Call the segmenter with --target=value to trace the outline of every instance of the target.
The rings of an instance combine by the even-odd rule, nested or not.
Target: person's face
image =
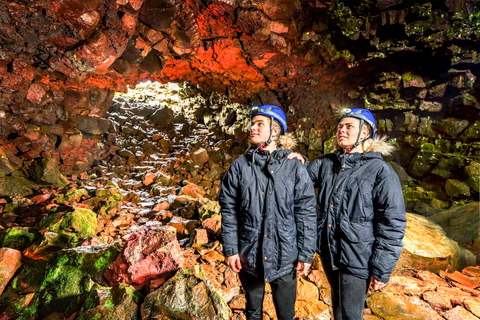
[[[262,115],[257,115],[253,117],[251,126],[250,137],[251,143],[255,145],[259,145],[267,141],[270,135],[270,118],[266,116]],[[278,129],[274,129],[273,136],[278,133]]]
[[[360,123],[360,119],[352,117],[344,117],[338,124],[337,131],[336,135],[337,143],[341,148],[344,148],[352,145],[356,142],[357,138],[360,128],[359,129]],[[362,133],[359,140],[363,140],[368,134],[368,130],[362,130]]]

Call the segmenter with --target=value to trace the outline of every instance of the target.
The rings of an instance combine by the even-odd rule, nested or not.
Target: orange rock
[[[461,290],[457,288],[445,287],[438,287],[437,289],[437,293],[440,294],[444,295],[449,296],[453,305],[462,305],[465,300],[475,300],[475,299],[472,295]]]
[[[235,309],[239,309],[244,310],[246,306],[246,299],[244,294],[239,294],[236,298],[232,299],[229,304],[230,308]]]
[[[6,286],[17,270],[21,265],[21,259],[22,255],[20,251],[15,249],[7,248],[0,248],[0,295],[2,294]]]
[[[319,288],[319,292],[320,300],[321,300],[328,305],[332,306],[331,293],[331,289],[329,288]]]
[[[223,287],[219,289],[219,291],[226,303],[229,303],[234,298],[239,296],[241,290],[239,286],[230,287],[226,287],[222,286]]]
[[[463,269],[462,272],[463,273],[469,276],[473,277],[480,278],[480,266],[470,266]]]
[[[222,283],[223,283],[224,279],[223,273],[215,269],[213,269],[210,273],[206,274],[206,279],[208,279],[215,287],[220,288]]]
[[[224,273],[225,279],[225,285],[228,286],[241,286],[241,283],[238,276],[238,273],[234,272],[229,266]]]
[[[462,307],[458,306],[453,309],[447,311],[441,314],[448,320],[478,320],[478,318],[468,311]]]
[[[464,303],[465,308],[469,311],[476,316],[480,318],[480,301],[469,300],[465,300]]]
[[[210,262],[224,262],[226,258],[215,250],[214,250],[202,256],[202,260],[203,259]]]
[[[185,186],[184,186],[181,191],[180,194],[182,194],[193,197],[194,198],[201,199],[199,198],[204,198],[205,194],[205,192],[203,188],[197,185],[193,184],[189,184]]]
[[[422,293],[426,291],[432,291],[436,289],[436,285],[421,280],[410,277],[400,276],[391,276],[390,280],[386,287],[381,290],[384,292],[388,292],[400,294],[418,294]]]
[[[202,222],[202,227],[206,229],[208,233],[213,235],[217,237],[219,237],[221,233],[221,215],[217,214],[214,214],[213,216],[207,219]]]
[[[166,200],[164,200],[160,203],[155,205],[152,211],[157,212],[164,210],[168,210],[170,207],[170,203]]]
[[[330,285],[324,272],[319,270],[311,270],[311,271],[307,277],[307,279],[311,282],[315,283],[315,285],[319,288],[330,288]]]
[[[311,282],[308,281],[300,277],[297,281],[297,301],[317,301],[319,297],[319,294],[317,286]]]
[[[450,296],[443,294],[441,294],[435,291],[427,291],[422,294],[422,298],[428,303],[429,303],[432,308],[437,311],[441,311],[447,309],[451,309],[453,306],[451,302]]]
[[[197,247],[195,246],[203,245],[208,243],[208,237],[207,230],[203,229],[195,229],[193,243],[192,242],[192,247]]]
[[[148,172],[143,178],[143,185],[147,186],[151,185],[154,181],[155,177],[155,174],[151,172]]]
[[[263,303],[263,311],[269,318],[273,319],[277,319],[276,314],[275,306],[274,306],[272,294],[266,292]]]
[[[295,309],[296,319],[302,320],[303,319],[318,319],[327,320],[331,319],[328,305],[327,305],[321,301],[299,301],[297,300],[295,304]]]
[[[448,283],[437,275],[429,271],[423,270],[425,271],[418,271],[414,276],[422,280],[433,284],[439,287],[443,286],[444,287],[449,287]]]

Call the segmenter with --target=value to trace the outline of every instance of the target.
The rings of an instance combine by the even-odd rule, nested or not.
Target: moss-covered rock
[[[33,180],[40,184],[45,184],[53,186],[51,187],[61,188],[65,187],[69,183],[67,179],[60,173],[58,166],[57,160],[54,158],[50,158],[48,159],[43,159],[37,160],[32,163],[29,168],[29,173]]]
[[[106,217],[111,216],[117,212],[119,208],[120,203],[122,199],[122,194],[118,186],[114,185],[109,185],[104,188],[96,189],[90,193],[91,198],[83,202],[93,208],[94,211],[97,212],[100,217]]]
[[[480,139],[480,120],[477,120],[471,125],[465,131],[460,137],[460,138],[463,142],[467,142],[479,141]]]
[[[468,120],[452,118],[446,118],[434,123],[434,128],[439,131],[442,132],[451,138],[456,138],[458,134],[464,130],[469,124]]]
[[[142,319],[156,319],[164,317],[171,319],[176,319],[225,320],[229,319],[230,309],[216,288],[212,285],[210,281],[205,280],[205,274],[201,266],[196,265],[190,268],[185,268],[178,270],[174,277],[165,282],[160,288],[147,296],[141,307],[141,311]]]
[[[410,163],[408,170],[409,174],[415,178],[419,179],[423,178],[426,174],[430,172],[435,165],[440,161],[441,157],[441,153],[435,149],[434,145],[430,143],[423,143],[420,150]]]
[[[40,236],[36,228],[22,227],[14,227],[7,229],[0,243],[0,247],[6,247],[15,249],[22,250],[26,248],[36,241]]]
[[[33,194],[39,187],[36,183],[23,177],[8,176],[0,178],[0,196],[20,196],[22,197]]]
[[[475,161],[472,161],[469,165],[464,168],[464,171],[467,178],[466,182],[468,186],[472,189],[472,191],[478,194],[479,193],[480,181],[480,163]]]
[[[95,235],[98,222],[96,215],[93,211],[84,208],[74,207],[73,211],[64,213],[55,213],[45,217],[41,222],[40,226],[49,231],[66,235],[74,242],[86,239],[94,235]]]
[[[87,298],[83,306],[81,311],[76,319],[80,320],[101,319],[122,320],[139,319],[140,313],[139,304],[143,298],[143,296],[131,286],[126,284],[117,284],[112,287],[104,287],[97,285],[94,286]]]
[[[21,169],[23,165],[23,161],[12,153],[6,146],[0,146],[0,177],[4,177],[8,175],[17,170]]]
[[[68,247],[69,243],[71,242],[71,238],[63,233],[61,234],[47,231],[42,233],[42,237],[36,242],[31,245],[23,251],[24,256],[31,259],[48,259],[51,254]]]
[[[200,220],[202,222],[216,214],[220,214],[220,206],[218,202],[217,201],[213,201],[206,198],[204,198],[199,201],[200,206],[198,209]]]
[[[454,179],[448,179],[445,184],[445,190],[448,195],[455,198],[466,198],[470,197],[470,189],[466,183],[462,181]]]

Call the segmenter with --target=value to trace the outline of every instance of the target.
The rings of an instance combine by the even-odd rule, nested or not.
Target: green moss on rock
[[[36,241],[40,236],[37,229],[33,228],[23,227],[14,227],[7,229],[0,243],[0,246],[3,247],[14,248],[12,249],[22,250],[26,248]]]

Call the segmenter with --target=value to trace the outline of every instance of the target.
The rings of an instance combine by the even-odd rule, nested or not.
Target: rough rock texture
[[[7,284],[21,265],[21,252],[17,250],[8,248],[0,248],[0,297],[3,292]]]
[[[205,273],[201,266],[197,266],[181,269],[159,289],[148,295],[141,307],[141,311],[142,319],[157,319],[161,318],[180,319],[196,319],[229,320],[230,310],[221,296],[209,280],[205,280]]]
[[[173,227],[167,226],[153,226],[141,228],[130,236],[116,260],[108,269],[105,276],[112,285],[119,282],[135,285],[136,288],[140,288],[149,283],[150,280],[154,280],[161,279],[166,280],[173,275],[176,270],[182,267],[183,262],[180,248],[176,236],[176,231]]]
[[[462,269],[467,266],[475,265],[475,257],[473,253],[459,246],[458,243],[448,238],[440,226],[419,215],[407,213],[407,226],[405,236],[403,240],[404,249],[396,268],[400,269],[410,268],[420,270],[428,270],[434,272],[441,270],[451,269],[455,270]]]
[[[414,178],[421,179],[433,170],[441,176],[450,171],[436,167],[442,157],[459,156],[468,158],[464,164],[456,165],[448,179],[462,180],[466,173],[461,170],[479,155],[479,103],[478,76],[479,4],[470,0],[446,1],[282,1],[215,1],[93,0],[43,1],[28,3],[20,1],[5,1],[0,4],[0,37],[5,40],[0,52],[0,144],[6,157],[1,160],[0,175],[24,178],[25,170],[34,161],[50,157],[58,162],[62,173],[78,173],[118,152],[130,158],[137,155],[107,148],[99,140],[109,130],[118,131],[118,126],[102,118],[112,103],[115,91],[126,91],[128,85],[148,80],[179,82],[185,81],[225,95],[229,99],[248,104],[270,103],[279,104],[287,110],[290,128],[295,130],[302,150],[314,155],[328,150],[328,142],[334,130],[335,111],[344,105],[365,106],[376,113],[380,132],[395,136],[402,151],[396,158]],[[243,128],[238,122],[247,109],[242,105],[218,115],[218,124],[231,127],[230,134],[236,134]],[[171,127],[173,116],[166,106],[156,104],[157,111],[143,113],[161,126]],[[207,102],[200,119],[206,124],[216,116],[211,111],[217,107]],[[20,187],[5,195],[28,194],[33,186]],[[468,197],[478,200],[477,191]]]

